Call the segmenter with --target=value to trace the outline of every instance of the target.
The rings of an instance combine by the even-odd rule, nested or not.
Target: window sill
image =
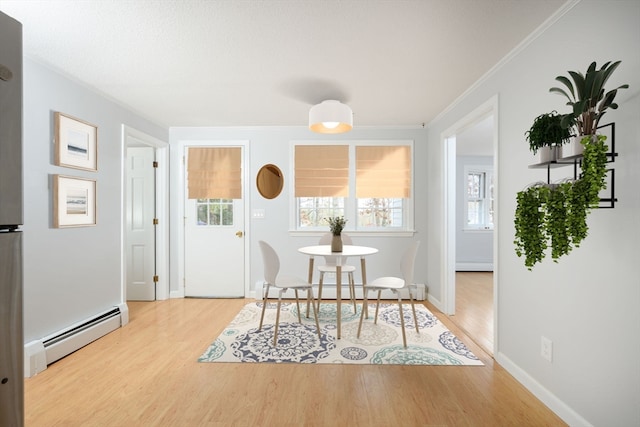
[[[494,228],[464,228],[463,231],[465,233],[484,233],[493,232],[494,230]]]
[[[344,230],[345,233],[352,237],[356,236],[365,237],[412,237],[416,234],[415,230],[398,230],[392,231],[388,230],[372,231],[350,230]],[[294,230],[289,230],[289,235],[293,237],[320,237],[330,231],[328,230],[310,230],[306,231]]]

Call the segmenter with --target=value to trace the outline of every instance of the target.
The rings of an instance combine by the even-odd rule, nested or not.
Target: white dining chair
[[[277,339],[282,298],[283,293],[290,289],[294,290],[298,313],[298,321],[302,323],[301,317],[298,290],[306,290],[308,298],[313,299],[313,286],[305,280],[296,277],[279,275],[280,267],[280,263],[279,258],[275,250],[267,243],[263,241],[259,241],[264,265],[264,281],[263,306],[259,327],[260,331],[262,328],[265,312],[269,299],[269,291],[271,287],[278,288],[278,298],[276,318],[274,333],[274,347],[277,346]],[[312,303],[316,326],[319,338],[321,338],[316,306]]]
[[[413,291],[417,288],[413,282],[415,261],[420,241],[416,241],[409,246],[405,251],[401,260],[401,273],[402,277],[380,277],[364,285],[364,298],[363,307],[367,304],[368,291],[377,291],[377,301],[374,319],[374,324],[377,324],[377,320],[380,302],[381,292],[384,290],[391,290],[397,297],[402,330],[403,344],[405,348],[407,347],[404,316],[403,312],[401,291],[407,288],[411,303],[416,331],[419,333],[417,317],[415,309]],[[363,322],[365,310],[363,308],[360,318],[357,336],[359,339]]]

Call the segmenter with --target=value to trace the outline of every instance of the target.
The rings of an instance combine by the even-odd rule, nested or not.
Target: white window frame
[[[414,140],[358,140],[306,141],[295,140],[290,142],[290,171],[289,175],[290,225],[290,235],[303,235],[324,233],[328,231],[328,226],[298,228],[298,201],[295,195],[295,147],[299,145],[349,145],[349,196],[345,198],[344,206],[347,223],[344,231],[350,234],[383,236],[383,235],[406,236],[412,236],[415,231],[414,218],[415,165]],[[411,156],[411,182],[410,197],[403,200],[403,227],[357,228],[356,170],[356,146],[397,146],[405,145],[410,146]]]
[[[463,207],[464,205],[463,222],[464,222],[463,229],[465,231],[493,231],[494,227],[494,223],[487,223],[486,220],[490,217],[491,201],[491,197],[490,184],[494,177],[493,166],[489,165],[464,165],[464,189],[463,193],[464,197]],[[483,216],[485,220],[482,224],[474,225],[468,225],[468,209],[469,197],[467,189],[468,177],[472,173],[485,173],[484,186],[484,203]],[[495,193],[494,195],[494,202],[495,200]]]

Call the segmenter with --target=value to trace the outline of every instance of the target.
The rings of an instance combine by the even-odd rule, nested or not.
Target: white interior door
[[[126,193],[126,240],[127,244],[126,255],[126,272],[127,300],[142,300],[151,301],[156,299],[155,281],[156,269],[155,232],[156,227],[154,223],[155,213],[155,169],[153,165],[155,154],[154,147],[128,147],[127,152],[127,165],[126,174],[127,178]]]
[[[229,298],[244,297],[245,266],[244,247],[244,199],[189,199],[188,182],[188,173],[185,167],[185,198],[184,202],[185,212],[184,224],[185,248],[185,297],[200,297]],[[185,164],[188,164],[188,147],[185,147]],[[245,151],[241,146],[243,160]]]

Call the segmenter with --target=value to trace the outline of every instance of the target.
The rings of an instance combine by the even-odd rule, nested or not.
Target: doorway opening
[[[123,152],[123,222],[123,246],[122,250],[123,262],[123,299],[151,301],[167,299],[169,295],[169,270],[168,247],[169,230],[168,183],[168,144],[124,124],[122,130]]]
[[[494,353],[497,344],[495,337],[497,289],[498,277],[494,272],[496,268],[497,208],[497,97],[494,97],[458,122],[443,134],[445,161],[444,185],[445,191],[445,257],[444,304],[446,312],[452,320],[490,354]]]

